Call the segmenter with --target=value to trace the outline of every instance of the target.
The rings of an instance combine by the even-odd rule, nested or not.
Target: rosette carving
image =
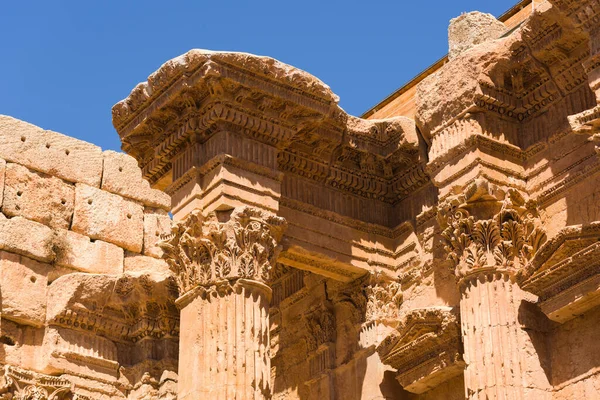
[[[438,208],[438,221],[442,230],[441,235],[445,244],[444,248],[453,264],[457,277],[461,278],[477,268],[493,267],[500,268],[518,276],[548,238],[541,226],[535,203],[531,201],[526,201],[520,193],[512,189],[507,192],[491,193],[486,184],[479,182],[472,185],[479,187],[467,189],[465,194],[451,198]],[[485,218],[485,214],[492,214],[492,218]],[[468,193],[474,193],[470,199]]]
[[[223,222],[224,218],[216,213],[212,213],[205,217],[198,211],[193,212],[184,220],[173,225],[170,235],[163,237],[159,245],[164,251],[163,257],[175,274],[180,292],[182,294],[197,286],[210,284],[227,279],[243,278],[267,282],[280,249],[279,243],[287,225],[283,218],[249,207],[245,207],[231,212],[227,221]]]

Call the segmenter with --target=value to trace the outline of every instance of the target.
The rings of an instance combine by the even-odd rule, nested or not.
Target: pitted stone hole
[[[132,218],[132,214],[128,213],[127,216],[128,219],[131,219]]]
[[[70,150],[66,149],[68,150],[65,150],[65,154],[68,155],[70,154]]]
[[[61,199],[61,204],[64,205],[66,204],[66,199]]]
[[[26,141],[26,137],[25,136],[21,136],[21,141],[24,142]]]
[[[30,279],[31,282],[34,283],[38,280],[37,279],[35,276],[31,276]]]
[[[15,208],[18,212],[20,210],[20,206],[19,205],[15,205]]]
[[[90,205],[93,203],[92,199],[88,199],[87,203]]]
[[[97,242],[96,241],[96,239],[90,238],[90,242],[93,243]]]
[[[7,344],[5,345],[13,346],[15,345],[15,341],[11,337],[4,335],[0,337],[0,343]]]
[[[160,235],[159,231],[156,231],[155,234],[156,237],[159,237]]]
[[[218,221],[222,223],[225,223],[229,221],[232,213],[233,212],[233,208],[230,209],[218,210],[215,211]]]
[[[121,172],[123,171],[123,167],[119,167],[118,169],[120,173]]]
[[[19,198],[22,194],[22,191],[17,191],[17,195]]]
[[[46,146],[47,150],[48,149],[51,147],[50,143],[47,143]]]

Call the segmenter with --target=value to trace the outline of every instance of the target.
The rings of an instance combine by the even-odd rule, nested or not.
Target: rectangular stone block
[[[169,268],[167,264],[164,260],[142,255],[136,253],[126,252],[124,260],[124,272],[168,272]]]
[[[139,204],[116,195],[84,184],[77,184],[75,192],[75,208],[72,227],[73,231],[80,233],[93,239],[97,239],[112,243],[131,251],[139,253],[142,251],[143,237],[143,207]]]
[[[46,308],[47,276],[49,271],[52,267],[48,264],[42,263],[20,255],[3,251],[0,251],[0,290],[2,318],[10,319],[21,324],[31,325],[40,327],[45,324]]]
[[[0,250],[16,253],[44,262],[49,262],[53,260],[54,256],[53,246],[54,242],[54,234],[52,230],[45,225],[19,217],[8,218],[0,217]]]
[[[2,208],[3,202],[3,195],[4,191],[5,179],[6,161],[2,159],[0,159],[0,209]]]
[[[55,241],[56,263],[59,266],[70,268],[88,273],[105,274],[110,274],[114,275],[123,273],[124,250],[116,245],[99,240],[92,240],[88,237],[72,231],[62,231],[57,237]]]
[[[29,168],[59,177],[70,182],[81,182],[92,186],[99,187],[102,174],[102,151],[98,146],[54,132],[42,129],[32,124],[7,116],[0,116],[0,158],[27,166]]]
[[[73,212],[75,195],[74,186],[58,178],[38,172],[31,171],[27,168],[18,164],[8,163],[6,167],[4,198],[2,209],[4,214],[8,216],[21,216],[44,224],[54,228],[69,229]]]
[[[129,198],[136,200],[147,206],[159,208],[168,211],[170,210],[171,202],[170,196],[159,190],[152,189],[147,181],[142,178],[142,173],[136,160],[129,155],[112,151],[105,151],[103,154],[104,160],[101,189]]]
[[[165,210],[146,208],[144,211],[144,239],[143,254],[146,255],[158,258],[162,257],[163,252],[157,245],[161,235],[170,233],[171,225],[172,221]]]

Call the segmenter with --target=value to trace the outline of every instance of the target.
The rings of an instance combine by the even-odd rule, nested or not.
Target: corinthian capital
[[[176,277],[181,295],[198,286],[207,286],[221,281],[242,278],[263,282],[267,282],[280,248],[280,242],[286,227],[286,221],[282,218],[254,208],[244,207],[228,212],[212,213],[205,217],[198,211],[192,212],[186,219],[174,224],[170,234],[162,238],[159,246],[165,251],[163,256]]]
[[[531,201],[526,201],[523,195],[514,189],[505,190],[489,187],[487,183],[478,181],[466,188],[464,193],[450,198],[438,208],[438,221],[442,230],[442,236],[448,257],[455,267],[456,276],[460,279],[473,272],[484,269],[499,269],[516,276],[523,274],[528,264],[546,240],[546,235],[541,226],[535,203]]]

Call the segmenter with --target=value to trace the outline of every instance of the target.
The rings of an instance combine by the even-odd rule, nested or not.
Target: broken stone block
[[[472,12],[463,14],[456,18],[451,20],[448,31],[449,41],[449,59],[455,58],[456,56],[474,46],[499,38],[506,30],[506,26],[501,22],[496,19],[493,15],[479,12]]]
[[[19,254],[44,262],[51,262],[54,258],[54,253],[53,249],[54,239],[54,234],[52,230],[45,225],[25,219],[21,217],[14,217],[10,219],[6,218],[0,218],[0,250],[8,251]]]
[[[123,271],[124,250],[116,245],[99,240],[92,240],[88,237],[72,231],[64,231],[58,235],[55,241],[56,263],[57,265],[89,273],[106,274],[121,274]]]
[[[115,244],[128,250],[138,253],[142,251],[143,237],[143,209],[141,205],[111,193],[83,184],[76,184],[75,207],[72,230],[94,239],[98,239]]]
[[[104,159],[104,165],[101,189],[129,198],[136,200],[147,206],[160,208],[167,211],[170,210],[171,202],[170,196],[161,191],[152,189],[147,181],[142,178],[142,173],[136,160],[132,157],[128,155],[111,151],[106,151],[103,153]]]
[[[39,222],[54,228],[68,229],[70,225],[74,206],[74,187],[58,178],[41,173],[32,171],[25,167],[14,163],[8,163],[6,167],[4,198],[2,210],[6,216],[22,216],[28,219]]]
[[[156,245],[160,239],[161,235],[170,233],[171,225],[172,221],[165,210],[146,208],[144,211],[144,239],[143,254],[158,258],[162,257],[163,251]]]
[[[42,263],[20,255],[3,251],[0,251],[0,263],[1,303],[2,318],[10,319],[21,324],[37,326],[43,326],[45,322],[46,310],[47,275],[52,267],[48,264]]]
[[[0,157],[9,162],[19,163],[32,169],[56,176],[70,182],[81,182],[92,186],[99,187],[102,173],[102,153],[99,147],[89,143],[54,132],[42,129],[26,122],[7,116],[0,116]]]

